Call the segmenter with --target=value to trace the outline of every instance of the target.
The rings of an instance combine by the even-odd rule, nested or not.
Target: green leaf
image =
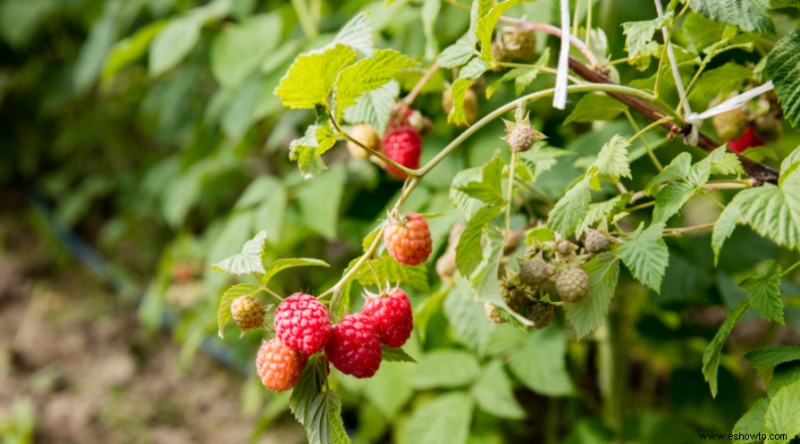
[[[488,225],[501,210],[502,206],[482,207],[473,218],[469,220],[465,229],[460,236],[456,249],[456,261],[459,272],[464,276],[470,276],[483,259],[481,244],[481,240],[484,232]]]
[[[265,271],[261,259],[262,255],[262,251],[266,242],[267,234],[265,231],[260,231],[255,237],[244,244],[240,253],[225,259],[217,263],[212,265],[212,268],[221,272],[226,272],[237,275],[252,273],[259,273],[263,274]]]
[[[575,106],[573,110],[563,123],[565,125],[574,122],[582,122],[605,121],[610,120],[626,110],[627,106],[604,94],[595,93],[584,95]]]
[[[306,179],[319,175],[327,168],[321,156],[335,145],[337,139],[328,121],[323,122],[325,123],[311,125],[307,128],[304,136],[291,142],[289,155],[290,159],[296,161],[301,172]]]
[[[264,275],[261,279],[262,285],[266,286],[271,278],[280,272],[289,268],[314,266],[319,267],[329,267],[329,264],[322,260],[311,258],[287,258],[285,259],[278,259],[271,263],[267,268]]]
[[[582,266],[589,276],[590,288],[588,297],[576,304],[568,304],[564,305],[566,317],[574,327],[578,340],[594,331],[604,320],[608,312],[611,301],[614,295],[619,276],[620,267],[618,257],[609,251],[598,255]]]
[[[643,224],[634,232],[628,238],[619,249],[618,254],[637,280],[659,294],[661,283],[669,261],[669,251],[662,238],[663,224],[657,222],[643,231]]]
[[[491,45],[492,35],[499,18],[512,7],[533,0],[505,0],[505,1],[494,3],[488,11],[484,14],[479,14],[475,34],[481,46],[481,59],[488,61],[492,60]]]
[[[503,363],[499,360],[494,360],[483,367],[483,371],[478,381],[473,388],[472,392],[478,407],[482,410],[498,417],[512,419],[521,419],[525,417],[525,412],[514,397],[513,386],[503,367]]]
[[[724,65],[704,72],[692,89],[689,95],[690,100],[704,101],[708,101],[719,95],[726,96],[730,94],[741,90],[745,82],[752,79],[753,75],[752,69],[746,67],[733,62],[729,62]]]
[[[273,93],[280,98],[284,106],[297,109],[312,108],[318,105],[325,104],[337,78],[340,72],[355,61],[357,54],[355,50],[343,44],[338,44],[321,52],[306,53],[298,56]]]
[[[588,179],[584,179],[577,183],[559,200],[550,213],[548,221],[548,225],[553,231],[558,233],[564,237],[570,237],[588,214],[591,197],[590,188]]]
[[[541,225],[530,229],[526,234],[525,240],[526,246],[530,247],[535,239],[540,242],[555,241],[555,235],[551,229],[545,225]]]
[[[345,167],[338,163],[325,174],[304,183],[296,191],[296,199],[299,205],[301,218],[304,225],[327,239],[334,239],[338,231],[339,212],[345,185],[347,179]]]
[[[800,415],[797,414],[800,410],[800,381],[797,381],[780,389],[771,399],[764,417],[765,429],[768,434],[784,434],[788,438],[780,440],[776,439],[765,441],[768,443],[787,443],[800,433]]]
[[[480,366],[474,355],[466,352],[450,349],[434,351],[423,356],[415,370],[412,386],[419,390],[443,388],[451,388],[467,386],[474,382],[480,374]]]
[[[345,45],[355,50],[363,56],[371,57],[375,54],[374,44],[373,31],[370,19],[365,12],[361,12],[351,19],[340,31],[328,47],[340,44]]]
[[[486,319],[481,298],[492,296],[479,294],[468,280],[458,273],[454,277],[456,287],[450,291],[444,301],[444,311],[455,337],[479,354],[483,353],[490,335],[496,325]],[[495,291],[497,300],[500,300],[499,289]]]
[[[602,202],[594,203],[590,204],[588,212],[583,220],[576,229],[576,233],[582,233],[588,228],[593,226],[604,218],[609,216],[624,209],[630,199],[631,194],[620,194],[609,200]]]
[[[595,189],[599,190],[599,182],[600,178],[614,182],[618,181],[622,177],[631,178],[631,172],[628,157],[628,153],[626,148],[630,145],[627,139],[619,135],[614,135],[610,141],[604,144],[597,157],[589,169],[587,173],[591,178],[590,185]]]
[[[765,432],[765,421],[764,417],[766,413],[769,403],[767,397],[758,399],[742,417],[736,423],[733,430],[733,435],[744,436],[752,436],[755,438],[749,439],[743,439],[733,440],[738,444],[744,444],[760,440],[754,437]]]
[[[124,68],[137,60],[144,55],[153,39],[163,30],[167,23],[166,21],[157,21],[142,27],[129,37],[115,43],[105,61],[101,77],[103,81],[108,81]]]
[[[691,165],[691,155],[687,152],[682,152],[671,161],[664,169],[664,170],[650,180],[647,184],[645,188],[650,195],[654,194],[655,188],[664,183],[674,180],[681,180],[685,179],[689,172]]]
[[[362,123],[367,123],[371,125],[375,128],[379,135],[382,135],[389,121],[390,115],[400,91],[400,85],[395,81],[390,81],[381,87],[366,93],[357,100],[355,105],[348,108],[344,111],[344,119],[348,122],[353,124]]]
[[[375,57],[363,59],[352,65],[341,70],[334,84],[336,91],[336,111],[335,118],[339,121],[345,109],[355,105],[358,99],[368,92],[380,88],[390,81],[395,73],[402,69],[418,65],[416,61],[394,50],[388,49],[377,50]]]
[[[749,301],[743,301],[737,307],[730,311],[727,317],[712,340],[707,347],[703,355],[703,365],[702,369],[705,380],[709,383],[712,396],[716,398],[717,390],[717,379],[721,353],[728,336],[738,321],[750,307]]]
[[[629,63],[636,63],[641,69],[645,69],[649,64],[651,56],[658,55],[658,44],[653,39],[653,34],[672,20],[672,11],[669,12],[663,16],[651,20],[643,21],[627,22],[622,24],[624,34],[626,35],[626,48],[628,52],[628,59]]]
[[[462,66],[472,59],[474,52],[473,47],[467,39],[461,39],[441,52],[436,62],[443,68],[453,68]]]
[[[262,14],[248,18],[239,24],[227,26],[217,36],[212,43],[210,53],[210,63],[213,76],[226,88],[232,88],[238,85],[252,72],[259,67],[266,56],[272,52],[279,42],[281,34],[282,22],[280,15],[274,14]]]
[[[491,98],[497,89],[505,83],[514,79],[515,93],[519,97],[525,89],[537,78],[541,70],[539,68],[548,66],[550,53],[549,48],[545,48],[537,61],[531,65],[521,68],[515,68],[508,71],[499,79],[492,83],[486,90],[486,95],[487,99]]]
[[[217,322],[218,320],[218,334],[220,338],[224,338],[223,330],[228,321],[231,319],[231,312],[230,310],[232,302],[239,297],[244,296],[251,296],[255,294],[259,291],[259,287],[253,284],[247,283],[240,283],[228,288],[222,295],[218,309]]]
[[[362,286],[374,286],[385,287],[387,282],[412,288],[419,290],[424,293],[430,292],[426,265],[422,264],[415,266],[402,265],[392,258],[387,253],[375,259],[370,259],[368,263],[369,266],[361,267],[354,278],[360,282]]]
[[[202,23],[193,17],[189,16],[171,21],[153,40],[150,46],[149,61],[149,71],[151,76],[157,76],[165,72],[173,67],[186,57],[196,44],[199,38]]]
[[[472,181],[456,186],[456,189],[489,205],[497,205],[505,203],[501,182],[503,170],[505,163],[501,157],[495,156],[481,167],[480,179]]]
[[[767,0],[689,0],[690,7],[695,11],[710,19],[724,23],[738,26],[742,31],[749,32],[775,33],[774,25],[769,17],[767,10]]]
[[[767,77],[773,81],[777,95],[786,118],[794,127],[800,126],[800,86],[797,81],[800,76],[800,30],[795,30],[778,41],[772,50],[767,56],[764,71]]]
[[[426,60],[434,58],[438,50],[438,40],[436,34],[436,20],[439,15],[441,8],[441,0],[424,0],[420,13],[424,32],[426,38],[425,55]]]
[[[574,390],[573,385],[566,367],[566,339],[562,330],[552,327],[530,333],[523,343],[512,355],[509,362],[509,367],[512,373],[528,388],[538,393],[548,396],[564,396],[572,394]]]
[[[401,348],[402,347],[392,348],[382,345],[382,357],[384,361],[389,362],[405,362],[416,363],[418,362]]]
[[[654,208],[652,221],[655,223],[665,223],[673,216],[678,213],[681,209],[692,197],[696,191],[696,188],[684,182],[674,182],[661,189],[656,195],[656,203]]]
[[[476,79],[482,75],[488,67],[487,63],[480,59],[474,58],[462,68],[459,73],[459,77],[453,84],[450,89],[453,106],[448,116],[448,123],[459,125],[464,125],[468,124],[464,109],[464,99],[466,92],[472,84],[474,79]]]
[[[796,361],[800,360],[800,345],[793,345],[789,346],[774,346],[757,349],[747,353],[746,357],[754,366],[761,367],[774,367],[787,362]]]
[[[295,417],[306,430],[309,443],[320,444],[339,444],[350,443],[345,431],[341,416],[341,401],[335,393],[322,390],[326,385],[327,371],[326,366],[320,354],[310,357],[304,368],[300,378],[292,392],[289,402],[290,407]]]
[[[470,396],[462,392],[452,392],[439,396],[415,409],[408,419],[404,426],[405,438],[403,442],[419,444],[466,444],[472,419],[473,404]]]
[[[783,303],[780,296],[781,274],[781,267],[771,260],[764,271],[753,277],[744,280],[741,284],[742,289],[747,293],[748,300],[755,310],[765,318],[776,322],[782,325],[784,322],[784,310]]]

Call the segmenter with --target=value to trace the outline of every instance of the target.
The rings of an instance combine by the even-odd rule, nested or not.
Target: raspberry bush
[[[244,398],[270,427],[282,407],[297,419],[313,443],[376,442],[424,443],[511,442],[694,442],[698,433],[786,433],[786,442],[799,433],[800,387],[798,251],[800,247],[800,35],[797,2],[756,0],[643,2],[480,0],[255,2],[216,0],[185,10],[192,1],[163,8],[109,1],[85,49],[105,48],[101,58],[80,55],[72,79],[84,87],[98,82],[97,101],[129,87],[127,99],[147,113],[139,124],[176,153],[165,154],[142,175],[142,186],[120,201],[137,201],[136,217],[154,221],[175,239],[159,261],[159,272],[141,306],[141,319],[151,327],[177,312],[184,360],[209,340],[247,362],[253,383]],[[102,237],[112,246],[129,232],[142,224],[115,224]],[[47,189],[69,188],[71,175],[48,183]],[[79,144],[93,136],[88,128],[83,137],[58,139],[60,144]],[[114,44],[113,33],[134,26],[136,32]],[[80,199],[63,210],[66,216],[90,205]],[[87,184],[88,201],[107,188]],[[41,164],[52,165],[64,160],[51,153]],[[109,173],[108,184],[127,183]]]

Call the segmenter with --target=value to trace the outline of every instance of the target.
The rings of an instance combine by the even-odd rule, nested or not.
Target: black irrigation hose
[[[26,189],[26,195],[29,201],[49,232],[61,246],[95,275],[119,294],[133,297],[135,307],[140,306],[144,298],[144,291],[137,288],[133,281],[123,273],[109,260],[74,232],[54,215],[53,207],[35,185],[28,181]],[[215,336],[206,336],[200,344],[200,349],[222,364],[235,369],[244,374],[252,373],[250,366],[236,360],[233,354],[220,339]],[[177,322],[179,313],[172,309],[165,309],[162,314],[161,325],[172,330]]]

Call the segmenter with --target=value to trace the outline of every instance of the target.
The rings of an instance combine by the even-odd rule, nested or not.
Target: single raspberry
[[[728,149],[736,153],[740,153],[751,147],[765,146],[765,142],[758,138],[752,126],[748,126],[745,130],[742,136],[737,139],[728,141],[727,143]]]
[[[361,312],[372,319],[381,342],[389,347],[400,347],[407,341],[413,328],[413,316],[410,301],[403,290],[397,288],[384,293],[379,298],[367,300]]]
[[[503,45],[505,49],[506,56],[513,60],[530,61],[534,55],[536,47],[536,37],[534,32],[526,29],[514,27],[509,27],[504,30],[503,37]]]
[[[507,305],[514,311],[518,313],[524,309],[527,298],[526,290],[516,283],[507,279],[500,282],[500,292]]]
[[[537,133],[533,128],[528,125],[518,125],[508,134],[508,143],[515,152],[523,152],[529,150],[538,140]]]
[[[564,302],[571,303],[581,302],[588,294],[589,288],[589,278],[587,273],[580,267],[573,267],[562,270],[558,275],[556,282],[556,291]]]
[[[550,264],[539,258],[535,258],[530,260],[524,261],[520,264],[520,269],[519,276],[522,283],[534,288],[540,288],[549,278],[555,274],[555,268]]]
[[[608,250],[610,245],[608,237],[596,230],[589,230],[585,236],[583,243],[585,248],[588,253],[594,254],[606,251]]]
[[[263,342],[257,353],[256,362],[257,372],[263,384],[267,389],[280,392],[290,389],[296,384],[300,377],[302,372],[304,360],[300,352],[286,345],[277,338]]]
[[[356,140],[360,142],[364,145],[375,150],[380,150],[380,138],[374,128],[368,124],[358,124],[353,127],[350,135]],[[354,158],[362,160],[369,157],[369,153],[354,142],[348,140],[347,147],[349,151]]]
[[[749,115],[744,107],[740,107],[730,111],[715,115],[712,119],[713,125],[718,135],[724,140],[731,140],[739,138],[743,133],[748,125]]]
[[[391,130],[385,134],[381,143],[381,147],[384,154],[393,161],[410,169],[415,169],[419,168],[421,149],[421,138],[419,133],[410,126]],[[408,175],[396,167],[386,164],[386,171],[392,176],[399,179],[405,179]]]
[[[274,325],[277,336],[287,345],[300,351],[307,356],[314,354],[324,347],[331,333],[330,316],[326,307],[313,296],[301,293],[295,293],[279,304],[274,314]]]
[[[237,325],[244,331],[254,328],[260,328],[263,324],[263,319],[265,312],[263,305],[256,299],[250,296],[241,296],[233,301],[230,308],[232,317]]]
[[[405,265],[417,265],[425,262],[428,258],[432,250],[432,241],[430,231],[427,223],[422,216],[416,213],[409,213],[405,216],[402,216],[398,218],[390,217],[384,232],[384,240],[387,250],[392,257],[398,262]]]
[[[549,303],[541,301],[533,301],[528,309],[527,317],[533,324],[533,328],[538,329],[546,328],[552,321],[555,315],[555,306]]]
[[[329,361],[341,372],[359,378],[367,378],[373,376],[378,369],[382,359],[382,352],[379,337],[372,319],[363,313],[356,313],[344,317],[339,324],[334,325],[330,339],[327,344],[325,350]]]
[[[487,317],[494,323],[498,324],[507,322],[501,313],[499,308],[492,304],[488,302],[484,304],[484,311]]]
[[[463,103],[463,107],[466,125],[457,125],[460,126],[467,126],[471,125],[476,121],[478,113],[478,102],[476,94],[472,88],[468,88],[464,94]],[[453,102],[451,88],[445,90],[442,100],[442,106],[445,112],[449,114],[453,107]]]
[[[567,256],[573,253],[577,250],[578,246],[565,239],[559,239],[555,244],[555,250],[558,254],[563,256]]]
[[[764,115],[757,117],[754,123],[754,130],[757,138],[765,142],[773,142],[777,140],[781,137],[783,132],[782,123],[780,119],[772,115]]]

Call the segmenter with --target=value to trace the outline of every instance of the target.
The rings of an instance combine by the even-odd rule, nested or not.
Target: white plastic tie
[[[562,110],[566,107],[568,72],[569,67],[568,63],[570,48],[570,23],[569,0],[560,0],[561,24],[561,40],[559,57],[559,61],[557,69],[555,92],[553,100],[553,106],[558,109]]]
[[[692,113],[686,116],[685,121],[694,126],[698,126],[702,125],[703,121],[716,115],[724,113],[738,108],[752,99],[775,88],[771,80],[762,85],[735,96],[725,101],[714,107],[707,110],[702,113]]]

